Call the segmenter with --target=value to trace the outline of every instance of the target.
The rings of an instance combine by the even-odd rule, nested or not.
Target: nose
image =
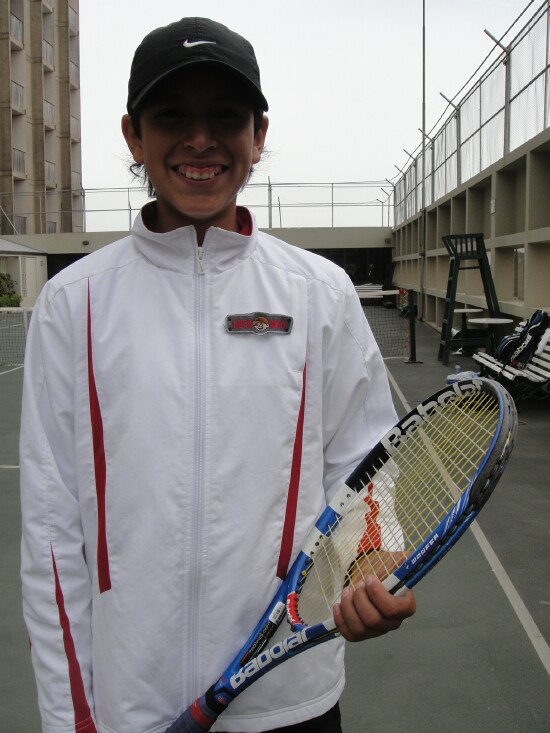
[[[212,148],[216,147],[216,142],[213,135],[211,126],[207,118],[198,117],[189,121],[185,133],[185,146],[197,152],[204,152]]]

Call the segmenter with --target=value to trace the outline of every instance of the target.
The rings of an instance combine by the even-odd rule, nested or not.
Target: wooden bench
[[[503,363],[496,358],[484,352],[479,352],[473,355],[474,360],[480,364],[482,376],[492,377],[504,385],[517,401],[529,398],[543,398],[550,397],[550,342],[548,342],[540,354],[534,353],[524,369],[518,369],[510,365]],[[522,321],[515,329],[516,334],[520,332],[525,325],[526,321]]]

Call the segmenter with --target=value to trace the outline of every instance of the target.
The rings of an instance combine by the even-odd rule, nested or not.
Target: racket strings
[[[363,487],[354,497],[328,531],[322,546],[315,554],[315,559],[304,573],[299,598],[300,617],[308,624],[320,622],[331,616],[333,604],[339,600],[343,586],[349,584],[354,587],[369,574],[375,574],[382,580],[387,577],[412,554],[413,550],[428,539],[471,484],[494,438],[499,418],[499,405],[491,394],[475,392],[437,408],[399,443],[390,459],[364,476]]]

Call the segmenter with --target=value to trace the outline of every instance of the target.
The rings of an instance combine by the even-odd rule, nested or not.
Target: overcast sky
[[[269,155],[256,171],[255,181],[292,182],[328,182],[382,180],[398,175],[394,165],[404,168],[408,159],[403,147],[412,153],[421,144],[422,104],[422,0],[275,0],[271,3],[245,0],[80,0],[80,28],[83,184],[85,188],[124,187],[131,184],[127,153],[120,131],[120,119],[125,110],[128,77],[133,51],[147,32],[187,15],[203,15],[225,23],[252,42],[260,65],[263,90],[270,104]],[[528,12],[505,40],[510,40],[542,2],[536,0],[426,0],[426,128],[429,132],[447,105],[440,92],[452,99],[495,45],[484,32],[485,27],[499,39],[529,4]]]

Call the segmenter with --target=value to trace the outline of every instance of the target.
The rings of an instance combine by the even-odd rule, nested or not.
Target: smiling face
[[[122,129],[135,162],[144,165],[156,193],[156,219],[148,225],[160,233],[191,224],[195,226],[200,244],[208,227],[214,226],[236,231],[236,198],[248,177],[252,166],[260,160],[268,124],[266,117],[255,130],[253,107],[241,84],[229,73],[214,67],[199,66],[181,73],[176,72],[157,84],[145,101],[139,116],[139,125],[126,114],[122,121]]]

